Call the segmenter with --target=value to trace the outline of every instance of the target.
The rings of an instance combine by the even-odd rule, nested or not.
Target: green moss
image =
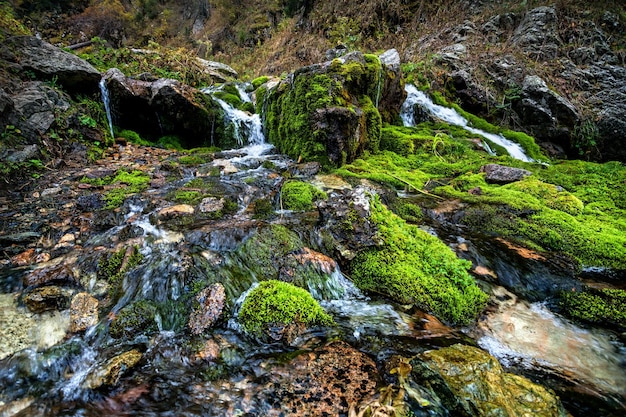
[[[381,133],[381,116],[376,106],[379,96],[382,79],[381,63],[376,56],[365,56],[365,63],[354,61],[343,64],[338,60],[333,61],[325,73],[312,67],[295,73],[291,83],[283,83],[270,91],[257,91],[257,110],[262,113],[268,132],[269,141],[276,145],[279,150],[295,159],[320,162],[325,167],[340,165],[346,160],[350,162],[365,150],[378,151]],[[327,148],[329,135],[335,135],[334,127],[325,124],[316,119],[319,115],[318,109],[337,108],[348,109],[353,115],[358,114],[358,127],[355,131],[345,123],[341,125],[351,131],[339,133],[347,137],[339,150],[344,153],[342,158],[337,151],[332,157],[337,160],[329,160]],[[337,110],[331,117],[348,117],[350,113]]]
[[[138,246],[124,248],[114,253],[101,258],[98,263],[97,278],[105,280],[109,283],[110,288],[109,292],[112,298],[116,299],[121,290],[122,281],[126,273],[143,261],[144,257],[139,251]]]
[[[239,312],[239,321],[247,333],[260,336],[268,326],[278,325],[301,324],[306,326],[321,325],[331,325],[334,321],[322,308],[316,300],[305,290],[285,282],[274,280],[262,282],[250,292],[244,301]]]
[[[197,191],[181,190],[177,190],[174,194],[173,199],[178,203],[194,205],[200,203],[203,197],[201,193]]]
[[[267,76],[262,76],[252,80],[251,83],[253,87],[254,90],[256,90],[262,85],[269,81],[269,77]]]
[[[206,162],[204,159],[198,156],[194,155],[185,155],[178,158],[178,162],[183,165],[191,166],[198,165],[202,164]]]
[[[352,277],[356,285],[363,290],[382,293],[401,303],[413,303],[433,313],[444,320],[453,323],[467,324],[472,322],[484,307],[488,297],[476,285],[467,271],[472,266],[469,262],[459,259],[443,242],[414,226],[409,225],[384,207],[377,197],[372,201],[371,219],[378,227],[382,246],[362,251],[350,264]]]
[[[170,149],[180,151],[182,151],[184,148],[181,143],[180,137],[173,135],[168,135],[162,137],[157,140],[157,145],[166,149]]]
[[[274,208],[270,199],[266,198],[262,198],[255,201],[253,209],[254,211],[254,218],[261,219],[266,219],[270,217],[274,212]]]
[[[106,202],[105,209],[112,209],[120,206],[128,196],[146,190],[150,181],[150,176],[142,171],[136,170],[129,172],[121,170],[111,180],[110,184],[120,184],[121,187],[112,189],[106,193],[103,197]]]
[[[238,252],[244,264],[248,265],[259,280],[270,279],[274,279],[278,277],[279,264],[287,254],[303,247],[303,244],[298,235],[292,231],[281,225],[272,225],[262,228],[259,232],[250,237],[242,246]]]
[[[154,143],[151,142],[142,138],[141,137],[140,135],[135,132],[131,130],[123,130],[116,135],[119,137],[121,137],[126,139],[130,142],[136,144],[144,146],[154,146]]]
[[[570,317],[592,323],[598,325],[612,324],[626,329],[626,291],[617,289],[605,289],[595,290],[591,289],[583,292],[563,292],[560,305],[564,312]]]
[[[287,181],[283,186],[281,190],[282,202],[285,209],[297,211],[305,211],[314,209],[313,203],[316,201],[326,199],[327,195],[322,191],[307,183],[299,181]]]
[[[141,334],[149,335],[154,333],[158,330],[155,318],[157,312],[157,308],[154,303],[144,300],[140,300],[129,305],[121,309],[112,321],[110,328],[110,335],[114,338],[133,338]]]

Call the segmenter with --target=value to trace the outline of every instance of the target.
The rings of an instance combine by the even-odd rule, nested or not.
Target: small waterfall
[[[489,133],[469,126],[469,121],[459,114],[453,109],[435,104],[424,92],[420,91],[413,85],[408,84],[404,87],[407,93],[407,98],[402,107],[400,115],[403,121],[404,126],[410,127],[415,125],[414,120],[415,105],[427,110],[431,115],[452,125],[458,126],[472,133],[476,134],[485,138],[492,142],[505,148],[511,157],[526,162],[534,162],[534,160],[528,157],[520,145],[498,134]]]
[[[110,105],[110,98],[107,86],[106,87],[106,82],[104,78],[102,78],[99,84],[105,109],[110,131],[111,138],[114,138],[113,125],[111,112]]]

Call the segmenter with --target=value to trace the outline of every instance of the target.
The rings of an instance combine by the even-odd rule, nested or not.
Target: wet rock
[[[134,338],[143,334],[149,335],[153,334],[158,330],[155,319],[157,313],[157,309],[153,302],[145,300],[139,300],[121,309],[113,319],[109,330],[111,337],[118,339],[123,337],[130,338]]]
[[[212,362],[219,358],[220,352],[220,346],[214,339],[210,339],[205,342],[200,350],[196,355],[196,359],[201,360]]]
[[[16,266],[25,266],[31,264],[34,260],[36,255],[35,254],[35,249],[29,249],[11,258],[11,263]]]
[[[512,43],[530,56],[531,58],[541,60],[552,60],[556,58],[558,53],[560,43],[557,32],[558,26],[558,21],[556,11],[554,6],[543,6],[531,10],[525,15],[522,21],[515,31],[511,39]]]
[[[22,279],[25,286],[40,286],[52,283],[61,283],[79,285],[80,281],[73,270],[68,265],[59,265],[55,266],[46,267],[34,270],[30,272]]]
[[[185,204],[180,204],[182,205],[178,205],[167,207],[162,209],[158,212],[158,216],[159,220],[166,220],[177,217],[192,215],[196,212],[193,206]]]
[[[116,386],[121,376],[137,365],[142,358],[142,353],[135,349],[123,353],[111,359],[93,373],[89,375],[85,381],[84,385],[86,388],[95,389],[105,386]]]
[[[22,300],[29,310],[35,313],[40,313],[47,311],[55,310],[59,311],[67,308],[69,301],[69,299],[66,291],[59,287],[55,286],[47,286],[45,287],[37,288],[30,291],[24,295]]]
[[[77,294],[72,298],[70,306],[70,332],[75,333],[84,331],[98,323],[98,308],[99,304],[98,300],[89,294],[83,292]]]
[[[523,377],[505,372],[495,358],[478,348],[458,344],[449,347],[423,353],[420,358],[411,362],[413,369],[411,375],[414,380],[432,390],[455,415],[466,416],[520,416],[527,415],[551,417],[566,417],[565,412],[558,397],[551,391]]]
[[[9,66],[18,71],[31,71],[41,77],[51,80],[55,80],[69,91],[85,93],[98,91],[98,84],[102,75],[92,66],[84,60],[73,54],[65,51],[33,36],[16,36],[5,39],[0,50],[0,58],[8,62]]]
[[[369,219],[371,213],[368,194],[368,190],[364,187],[360,186],[352,190],[345,190],[341,192],[330,193],[328,199],[318,203],[318,208],[320,212],[322,228],[322,233],[333,240],[333,248],[337,251],[340,258],[346,260],[350,260],[355,257],[357,251],[367,247],[377,245],[377,228]]]
[[[358,404],[368,399],[374,395],[379,377],[374,363],[370,358],[343,342],[336,342],[307,353],[301,354],[283,366],[273,369],[268,377],[268,390],[275,399],[274,404],[280,404],[279,408],[291,415],[346,415],[350,405]]]
[[[300,178],[310,178],[316,175],[320,172],[321,168],[321,164],[318,162],[310,162],[308,163],[303,163],[294,165],[289,167],[288,171],[292,176]]]
[[[531,172],[527,170],[494,164],[489,164],[481,167],[480,171],[485,173],[485,181],[489,183],[505,184],[519,181],[532,174]]]
[[[211,285],[200,292],[196,297],[199,307],[192,312],[189,320],[189,324],[192,334],[197,335],[210,328],[218,321],[223,312],[226,300],[226,295],[224,286],[219,283]]]
[[[199,205],[199,211],[203,213],[212,213],[217,212],[224,209],[225,203],[225,198],[208,197],[203,199]]]
[[[38,145],[32,144],[34,145],[28,145],[23,147],[22,149],[16,150],[9,154],[6,159],[9,162],[23,162],[27,160],[35,158],[39,150]]]
[[[80,210],[84,212],[91,212],[99,210],[104,207],[105,203],[103,199],[101,194],[89,194],[83,195],[78,197],[76,201],[76,207]]]

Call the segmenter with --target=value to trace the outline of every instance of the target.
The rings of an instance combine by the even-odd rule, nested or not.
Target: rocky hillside
[[[299,0],[234,2],[197,0],[173,1],[127,0],[43,2],[23,0],[14,2],[21,19],[30,30],[55,44],[66,46],[87,43],[96,35],[115,47],[144,47],[155,44],[184,49],[187,53],[229,64],[245,78],[263,75],[279,75],[325,59],[328,50],[338,45],[349,50],[373,52],[394,48],[398,50],[409,79],[423,87],[442,92],[450,100],[493,123],[505,125],[532,134],[551,156],[597,160],[626,160],[624,126],[626,17],[620,1],[589,2],[576,0],[549,2],[536,0],[520,2],[478,0],[423,2],[364,0],[357,1]]]

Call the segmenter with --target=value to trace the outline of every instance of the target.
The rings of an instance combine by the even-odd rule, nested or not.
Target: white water
[[[110,101],[109,93],[107,88],[105,79],[102,77],[99,84],[102,96],[102,99],[104,104],[110,132],[112,138],[114,138],[112,118],[111,114]]]
[[[459,114],[453,109],[435,104],[424,92],[420,91],[413,85],[407,84],[404,89],[407,93],[407,97],[401,109],[401,116],[404,126],[410,127],[414,126],[414,107],[417,105],[425,109],[433,116],[444,121],[449,124],[461,127],[466,130],[487,139],[492,142],[505,148],[511,157],[527,162],[535,162],[526,155],[522,147],[518,144],[508,139],[501,135],[489,133],[469,126],[469,121]]]

